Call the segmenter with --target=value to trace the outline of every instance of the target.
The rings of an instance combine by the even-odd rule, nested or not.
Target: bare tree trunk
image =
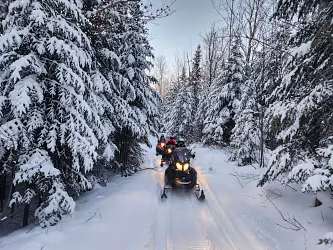
[[[161,55],[156,57],[155,66],[155,71],[158,76],[158,84],[160,89],[159,90],[162,97],[164,93],[164,77],[166,73],[167,67],[166,59],[165,57]]]
[[[226,51],[226,47],[224,46],[224,42],[225,38],[223,35],[224,30],[220,30],[216,29],[215,25],[212,25],[210,31],[208,32],[202,37],[204,45],[204,61],[203,66],[205,83],[207,84],[207,87],[210,87],[217,76],[217,72],[221,65],[223,60],[223,57]]]
[[[259,166],[260,168],[264,167],[265,162],[264,161],[264,111],[265,113],[264,106],[264,90],[265,74],[266,70],[265,53],[265,45],[263,45],[262,62],[262,72],[261,81],[259,81],[259,101],[258,99],[259,107],[259,121],[260,141],[260,155]]]
[[[188,75],[190,78],[191,72],[191,65],[189,55],[187,52],[187,57],[188,71]]]
[[[30,209],[30,204],[25,204],[24,211],[23,220],[23,224],[22,226],[24,227],[28,225],[29,215],[30,210],[29,207]]]
[[[0,213],[2,213],[4,209],[4,204],[6,193],[6,172],[0,175],[0,204],[1,202],[0,209]]]
[[[14,181],[11,186],[10,196],[8,200],[8,205],[16,189],[15,184],[14,186]],[[13,216],[15,209],[15,204],[11,206],[10,218],[13,218]],[[12,180],[14,180],[15,174],[15,169],[13,166],[12,171]]]

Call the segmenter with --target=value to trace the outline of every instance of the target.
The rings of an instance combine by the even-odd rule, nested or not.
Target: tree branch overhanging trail
[[[155,13],[153,13],[153,6],[151,3],[143,4],[143,2],[142,1],[142,5],[144,5],[144,11],[146,11],[146,15],[145,16],[147,20],[151,21],[159,18],[163,18],[171,15],[177,10],[172,10],[171,8],[175,3],[178,0],[172,0],[169,5],[163,4],[164,5],[156,10],[155,9]],[[99,7],[98,9],[91,12],[90,15],[95,15],[101,13],[106,10],[112,8],[116,7],[117,5],[130,3],[132,1],[137,1],[135,0],[110,0],[111,2],[112,3],[108,3],[103,6]],[[150,13],[150,14],[147,13],[151,12]]]

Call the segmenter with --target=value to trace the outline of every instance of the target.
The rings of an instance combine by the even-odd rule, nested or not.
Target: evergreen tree
[[[15,153],[13,157],[1,160],[20,169],[15,176],[14,183],[20,183],[26,187],[24,197],[29,194],[30,199],[23,199],[28,212],[31,195],[36,195],[40,201],[40,205],[35,214],[43,225],[53,225],[62,215],[73,211],[73,203],[65,189],[73,186],[72,193],[79,193],[92,187],[83,174],[92,169],[97,156],[98,141],[97,134],[106,136],[99,114],[94,111],[97,104],[98,87],[89,74],[92,66],[92,58],[90,41],[80,27],[84,25],[85,19],[81,11],[82,5],[81,1],[68,1],[68,5],[61,1],[47,1],[33,0],[29,2],[14,0],[8,6],[7,16],[2,20],[4,35],[0,37],[1,65],[1,132],[1,139],[6,149],[5,155]],[[44,166],[42,158],[51,163]]]
[[[142,150],[139,143],[143,142],[149,144],[148,139],[149,133],[155,133],[158,126],[158,115],[157,104],[161,102],[157,92],[150,87],[150,80],[145,71],[152,65],[148,62],[148,58],[152,57],[151,48],[147,39],[146,21],[144,19],[142,10],[140,8],[140,1],[134,0],[116,3],[108,8],[102,8],[107,3],[89,0],[85,0],[91,5],[87,5],[87,11],[93,24],[90,34],[94,43],[93,45],[96,52],[97,68],[101,75],[96,76],[103,81],[105,86],[104,99],[107,106],[105,107],[106,113],[105,117],[107,121],[108,127],[113,133],[109,136],[108,141],[101,149],[101,163],[107,168],[111,166],[116,171],[120,171],[125,175],[133,173],[143,160],[142,155]],[[102,9],[103,11],[95,13],[94,9]]]
[[[193,64],[192,69],[187,78],[186,74],[185,67],[182,68],[182,74],[179,81],[173,86],[170,92],[170,97],[171,99],[168,103],[168,112],[166,112],[166,125],[168,133],[174,135],[181,135],[187,138],[188,143],[194,142],[199,140],[199,134],[200,130],[199,126],[199,122],[196,117],[198,108],[201,91],[202,78],[200,65],[201,61],[201,49],[199,45],[193,59]]]
[[[0,60],[1,73],[0,100],[0,134],[1,146],[0,151],[1,175],[11,170],[15,173],[14,185],[19,186],[20,193],[13,191],[11,206],[25,204],[24,225],[28,222],[29,210],[36,209],[29,206],[33,198],[40,201],[35,214],[43,226],[55,225],[64,214],[73,212],[75,204],[71,197],[75,198],[92,187],[87,177],[102,167],[121,172],[126,175],[139,166],[142,161],[142,150],[139,143],[149,144],[148,135],[156,133],[158,95],[151,87],[146,71],[151,66],[147,58],[153,56],[147,38],[146,22],[140,7],[140,0],[111,3],[104,1],[86,0],[50,1],[33,0],[26,2],[12,0],[1,5],[2,13],[0,17],[2,21],[0,44],[1,55]]]
[[[254,54],[254,62],[252,66],[246,67],[246,80],[241,85],[242,92],[239,106],[235,116],[235,126],[232,132],[231,144],[234,148],[233,154],[231,155],[230,160],[237,160],[240,166],[251,164],[255,162],[263,164],[262,152],[267,155],[267,146],[270,150],[276,145],[275,134],[275,128],[266,125],[272,123],[271,110],[267,107],[270,103],[274,102],[273,95],[275,89],[279,86],[281,82],[282,66],[281,62],[285,57],[284,47],[286,44],[286,30],[282,27],[275,27],[270,39],[264,38],[265,43],[261,49]]]
[[[168,134],[175,135],[181,135],[187,138],[191,138],[191,133],[193,125],[192,119],[193,95],[193,90],[192,86],[188,82],[188,77],[187,79],[185,68],[183,68],[179,83],[174,86],[171,91],[174,93],[174,97],[172,105],[170,105],[169,111],[166,118],[167,122]]]
[[[198,116],[198,110],[200,99],[200,97],[202,93],[202,89],[203,79],[201,66],[202,54],[201,47],[202,46],[198,45],[193,60],[192,73],[191,71],[189,82],[189,86],[192,90],[193,101],[193,105],[191,109],[192,115],[192,119],[193,123],[192,128],[190,134],[189,140],[193,142],[199,141],[200,138],[203,125],[203,120],[199,119],[202,116]]]
[[[266,145],[268,149],[273,150],[278,146],[278,140],[277,136],[279,131],[279,124],[278,120],[274,115],[275,111],[274,104],[278,97],[277,92],[282,82],[284,71],[284,65],[288,58],[287,50],[289,37],[290,33],[290,28],[284,23],[277,22],[273,24],[273,32],[270,37],[266,39],[267,43],[265,56],[266,58],[265,71],[264,94],[266,109],[265,113],[266,123],[268,124],[266,140]]]
[[[118,149],[116,156],[117,163],[123,167],[121,170],[125,175],[130,173],[138,167],[142,161],[141,148],[139,144],[143,142],[149,145],[148,134],[155,134],[158,127],[158,103],[160,100],[158,93],[151,88],[149,78],[145,71],[151,67],[151,63],[147,59],[152,56],[152,49],[148,42],[147,35],[146,22],[144,18],[143,12],[140,8],[140,0],[133,0],[126,3],[122,3],[119,9],[121,15],[116,17],[120,22],[116,25],[118,29],[115,34],[117,40],[116,53],[120,59],[121,65],[119,70],[120,80],[114,82],[119,93],[124,102],[123,108],[116,113],[121,118],[114,121],[116,130],[115,143]]]
[[[178,133],[178,129],[177,125],[178,119],[178,110],[176,105],[176,101],[180,92],[180,89],[183,83],[184,83],[182,79],[180,78],[181,79],[177,79],[177,81],[173,83],[172,87],[169,90],[166,95],[164,103],[165,107],[165,112],[163,113],[164,129],[165,133],[169,135],[174,135]]]
[[[112,170],[112,172],[116,172],[120,170],[118,165],[114,160],[115,155],[118,150],[114,139],[116,128],[119,123],[125,123],[127,110],[129,110],[129,106],[125,100],[121,97],[117,83],[125,81],[120,73],[120,69],[122,64],[119,56],[116,50],[122,42],[119,38],[124,31],[120,21],[124,18],[122,14],[123,8],[120,4],[112,6],[108,8],[103,8],[106,4],[104,1],[84,0],[84,14],[88,17],[90,25],[86,25],[86,32],[91,41],[94,52],[94,67],[92,71],[93,80],[97,82],[100,89],[98,112],[101,114],[103,123],[105,128],[108,132],[108,136],[101,141],[98,151],[98,161],[92,174],[102,177],[101,173],[106,172],[100,170],[107,169]],[[95,11],[102,9],[104,11]]]
[[[208,98],[213,90],[214,89],[210,86],[208,86],[204,85],[200,93],[199,98],[199,102],[196,114],[195,121],[196,119],[196,124],[198,129],[198,133],[199,141],[201,141],[203,137],[204,122],[207,116],[207,110],[209,107],[210,101]]]
[[[263,185],[268,181],[283,177],[283,173],[289,173],[287,181],[303,182],[303,191],[310,190],[317,191],[325,189],[331,186],[330,181],[333,155],[332,146],[332,109],[333,104],[332,79],[332,58],[333,53],[332,38],[332,25],[331,18],[333,14],[333,1],[306,1],[280,0],[276,16],[289,22],[296,14],[299,20],[292,24],[297,27],[297,31],[292,33],[289,41],[290,55],[285,63],[283,81],[274,93],[275,102],[271,105],[278,128],[279,146],[275,149],[268,169],[262,176],[259,184]]]
[[[241,52],[241,40],[236,36],[232,42],[232,49],[225,69],[220,73],[219,77],[215,80],[208,98],[209,102],[206,118],[204,122],[203,137],[203,142],[206,144],[211,144],[224,145],[229,144],[232,130],[234,126],[234,116],[238,106],[241,92],[240,91],[241,84],[244,79],[244,67],[243,56]]]
[[[193,86],[193,91],[195,107],[194,106],[193,112],[195,112],[199,102],[199,95],[201,88],[202,81],[201,62],[202,57],[201,53],[201,49],[200,45],[198,45],[193,60],[192,70],[190,74],[189,83],[189,84]]]
[[[234,118],[235,122],[235,126],[232,131],[231,141],[230,145],[234,148],[233,152],[230,158],[233,161],[237,161],[239,166],[251,164],[259,159],[258,154],[259,149],[260,145],[260,133],[258,124],[259,118],[259,105],[257,96],[256,87],[258,81],[260,81],[260,76],[257,75],[255,70],[250,77],[242,85],[242,97]]]

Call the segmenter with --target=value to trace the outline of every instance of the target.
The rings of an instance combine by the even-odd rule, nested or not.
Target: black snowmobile
[[[185,147],[179,147],[174,150],[168,167],[165,172],[165,180],[164,178],[165,184],[162,193],[161,198],[167,198],[166,190],[173,188],[178,188],[189,189],[194,190],[198,199],[203,200],[205,199],[204,191],[200,187],[200,186],[197,182],[197,173],[195,169],[190,166],[190,159],[196,157],[190,151],[190,150]]]

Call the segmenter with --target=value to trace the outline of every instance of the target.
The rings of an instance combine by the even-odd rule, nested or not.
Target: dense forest
[[[32,217],[36,217],[42,227],[57,224],[61,217],[74,211],[76,199],[96,182],[103,183],[110,174],[119,173],[125,176],[133,174],[140,165],[144,154],[140,144],[149,145],[148,135],[155,135],[158,128],[158,104],[161,100],[160,96],[151,86],[150,79],[146,72],[151,68],[152,49],[148,42],[146,24],[152,17],[143,12],[142,2],[138,0],[121,1],[73,0],[22,1],[18,0],[7,1],[2,0],[0,9],[2,25],[0,43],[1,56],[0,61],[1,74],[0,97],[0,154],[1,208],[2,216],[12,216],[21,209],[22,213],[23,225],[27,225]]]
[[[333,158],[333,37],[333,2],[329,0],[225,0],[223,6],[215,6],[225,25],[220,27],[215,24],[202,37],[202,43],[192,52],[177,57],[174,75],[171,81],[165,76],[166,60],[159,55],[154,59],[153,49],[149,43],[147,25],[150,20],[169,15],[169,6],[152,12],[153,5],[146,5],[140,0],[0,0],[1,35],[0,40],[0,187],[1,217],[11,217],[19,211],[21,224],[26,225],[35,217],[43,228],[57,223],[62,217],[74,211],[76,198],[92,188],[95,182],[104,183],[111,174],[133,175],[141,165],[144,156],[143,143],[150,147],[149,136],[161,133],[184,136],[189,143],[231,148],[230,161],[236,161],[239,166],[256,165],[265,169],[258,183],[258,187],[277,179],[285,184],[292,182],[302,183],[302,190],[315,192],[332,188]],[[156,72],[153,77],[149,72],[154,63]],[[159,84],[157,89],[153,87],[153,83]]]
[[[192,61],[188,60],[190,53],[186,52],[176,60],[176,73],[165,97],[164,115],[166,122],[164,133],[184,135],[191,142],[200,142],[210,146],[228,147],[233,151],[229,159],[236,162],[241,166],[252,164],[266,169],[260,177],[259,186],[274,180],[287,184],[293,182],[302,183],[302,190],[315,192],[332,188],[333,152],[333,74],[332,70],[333,46],[333,25],[332,21],[333,11],[333,2],[329,0],[316,1],[312,0],[281,0],[277,2],[266,0],[247,0],[243,1],[227,0],[222,7],[216,6],[217,10],[222,9],[219,13],[227,25],[220,28],[215,25],[203,36],[202,43],[195,52]]]

